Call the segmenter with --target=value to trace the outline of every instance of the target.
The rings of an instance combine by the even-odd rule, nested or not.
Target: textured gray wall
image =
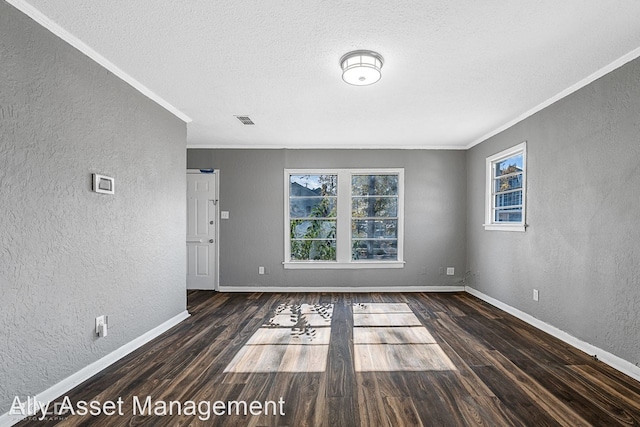
[[[187,156],[188,168],[220,168],[220,210],[230,211],[230,219],[220,221],[220,286],[315,287],[435,286],[461,283],[465,266],[465,208],[466,186],[465,155],[464,151],[406,150],[263,150],[189,149]],[[404,251],[406,264],[403,270],[285,270],[282,265],[284,253],[283,218],[284,201],[283,174],[285,168],[355,168],[360,167],[405,167],[405,236]],[[456,267],[456,276],[440,275],[439,267]],[[265,266],[269,275],[258,275],[258,266]]]
[[[0,3],[0,414],[8,411],[14,396],[33,396],[185,310],[185,202],[186,194],[185,161],[186,125],[6,3]],[[91,172],[115,176],[116,195],[110,196],[91,192]],[[94,317],[107,314],[111,324],[108,337],[97,339],[94,335]]]
[[[632,363],[640,361],[640,62],[635,60],[472,149],[467,155],[468,185],[467,257],[470,273],[470,285],[480,291]],[[528,141],[527,231],[523,233],[483,231],[485,157],[524,141]],[[540,290],[539,302],[532,301],[533,288]]]

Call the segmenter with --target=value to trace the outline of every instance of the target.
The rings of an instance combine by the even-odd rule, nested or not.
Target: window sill
[[[523,224],[483,224],[484,229],[488,231],[499,231],[520,232],[525,232],[527,225]]]
[[[307,262],[301,261],[299,262],[283,262],[284,269],[399,269],[404,268],[405,261],[365,261],[343,262],[321,261],[309,261]]]

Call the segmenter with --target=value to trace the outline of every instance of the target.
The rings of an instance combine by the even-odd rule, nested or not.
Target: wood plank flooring
[[[366,427],[389,426],[640,426],[640,383],[558,340],[465,293],[353,294],[314,293],[310,294],[226,294],[198,291],[188,293],[188,309],[193,316],[66,394],[71,402],[122,400],[121,415],[67,415],[42,421],[24,420],[19,426],[287,426]],[[154,406],[174,401],[173,416],[161,412],[136,414],[135,396],[142,404],[149,395]],[[246,415],[225,412],[230,401],[253,403],[262,408]],[[187,400],[201,406],[196,413],[187,411]],[[220,409],[217,416],[209,407],[219,400]]]

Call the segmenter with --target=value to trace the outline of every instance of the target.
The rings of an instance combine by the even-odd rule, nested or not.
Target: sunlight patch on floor
[[[314,372],[324,372],[327,366],[333,311],[333,304],[280,304],[269,319],[256,331],[234,357],[225,369],[225,373]],[[454,365],[433,337],[406,303],[354,303],[352,307],[353,317],[353,337],[354,367],[356,372],[395,371],[429,371],[456,370]]]
[[[279,372],[324,372],[326,368],[333,312],[333,304],[280,304],[276,309],[271,318],[257,330],[224,370],[225,373],[256,373]]]
[[[354,352],[354,362],[356,372],[395,371],[427,371],[456,370],[455,366],[406,303],[355,303],[353,307],[354,328],[353,332]]]
[[[356,344],[435,344],[436,342],[432,335],[423,326],[415,327],[404,327],[396,326],[394,327],[358,327],[354,328],[353,343]]]

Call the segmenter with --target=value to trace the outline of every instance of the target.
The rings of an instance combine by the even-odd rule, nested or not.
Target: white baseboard
[[[357,287],[331,287],[322,289],[303,287],[266,287],[220,286],[220,292],[372,292],[454,292],[465,291],[545,332],[590,355],[596,355],[598,359],[619,371],[635,379],[640,381],[640,368],[621,358],[577,338],[528,314],[506,304],[468,286],[440,286],[378,287],[367,288]],[[36,400],[49,403],[91,377],[189,317],[189,313],[185,311],[84,368],[37,395]],[[20,421],[23,417],[7,413],[0,415],[0,427],[9,427]]]
[[[465,290],[472,295],[504,311],[545,332],[586,353],[598,357],[596,358],[617,370],[639,381],[640,381],[640,367],[637,366],[615,355],[593,345],[579,339],[557,328],[517,309],[467,286]]]
[[[124,345],[89,365],[35,396],[36,399],[41,402],[48,402],[53,401],[75,387],[145,344],[181,322],[191,315],[186,310],[163,323],[128,343]],[[24,417],[20,415],[11,415],[10,411],[0,416],[0,427],[9,427],[19,422]]]
[[[287,293],[304,293],[323,292],[346,293],[353,293],[376,292],[386,293],[393,292],[465,292],[465,286],[423,286],[385,287],[292,287],[271,287],[249,286],[220,286],[219,292],[242,292]]]

